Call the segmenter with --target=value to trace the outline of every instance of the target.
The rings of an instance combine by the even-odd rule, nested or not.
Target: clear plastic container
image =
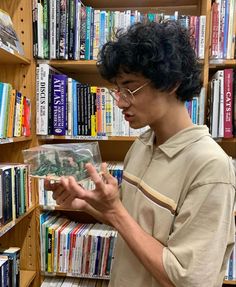
[[[51,180],[59,180],[61,176],[66,176],[64,177],[73,176],[79,182],[89,177],[84,165],[89,162],[93,164],[98,172],[100,171],[101,165],[102,162],[98,142],[93,142],[85,143],[78,143],[56,144],[50,144],[42,145],[32,148],[23,151],[24,162],[30,166],[30,176],[38,178],[45,178],[49,176]]]

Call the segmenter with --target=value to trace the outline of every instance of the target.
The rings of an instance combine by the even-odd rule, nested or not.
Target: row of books
[[[37,65],[36,76],[37,79],[36,84],[36,133],[39,135],[61,135],[76,136],[80,135],[85,136],[135,136],[140,134],[144,129],[136,130],[129,128],[129,124],[125,121],[121,111],[116,105],[107,88],[92,86],[88,84],[82,84],[66,75],[61,74],[52,67],[45,63]]]
[[[236,103],[236,82],[234,78],[236,79],[236,72],[232,69],[225,69],[223,70],[219,70],[214,74],[210,83],[210,88],[207,117],[209,127],[211,133],[214,138],[232,138],[236,133],[236,111],[235,107]]]
[[[14,220],[24,214],[32,205],[32,201],[30,183],[28,166],[23,164],[5,164],[0,164],[0,227]]]
[[[71,59],[76,60],[83,59],[88,60],[97,59],[98,52],[104,43],[114,38],[115,32],[119,29],[126,29],[135,22],[150,21],[154,21],[158,22],[169,19],[174,20],[178,20],[184,27],[191,28],[195,41],[194,47],[197,55],[200,59],[204,59],[206,20],[206,16],[195,16],[179,15],[177,10],[173,15],[167,15],[163,13],[156,13],[152,12],[144,13],[137,10],[113,11],[99,10],[82,4],[80,0],[64,0],[66,1],[54,0],[49,1],[43,0],[39,1],[33,0],[33,36],[34,56],[38,58],[51,59]]]
[[[236,280],[236,244],[234,244],[233,250],[228,261],[227,266],[226,272],[225,275],[225,280]],[[236,233],[235,235],[235,243],[236,241]]]
[[[30,136],[30,123],[31,103],[29,99],[22,95],[22,93],[12,88],[11,84],[7,83],[0,82],[0,138],[6,138],[24,136]]]
[[[236,0],[216,0],[212,3],[211,16],[211,42],[210,57],[218,59],[232,59],[236,57],[236,47],[235,43],[236,39],[235,40],[236,34]]]
[[[51,191],[45,190],[44,185],[44,179],[39,179],[38,182],[39,202],[39,203],[41,206],[50,207],[52,208],[56,206],[56,201],[53,199]],[[110,174],[114,176],[117,180],[119,185],[120,185],[122,181],[123,169],[123,162],[107,162],[107,167]],[[83,184],[82,184],[85,189],[92,189],[95,187],[94,186],[93,182],[89,179],[85,181],[83,181]]]
[[[64,273],[71,276],[84,276],[105,277],[109,276],[111,272],[114,255],[115,244],[117,236],[117,232],[111,227],[100,223],[92,224],[77,223],[59,215],[48,212],[40,214],[40,228],[41,250],[41,270],[45,272],[49,272]]]
[[[108,287],[109,283],[109,281],[107,280],[96,279],[80,278],[75,278],[65,277],[67,278],[61,277],[46,277],[42,284],[41,283],[41,287],[49,287],[47,286],[54,287]]]
[[[111,96],[108,89],[104,87],[98,87],[87,84],[83,84],[67,76],[60,73],[46,63],[42,63],[37,66],[36,99],[37,103],[36,108],[36,131],[38,135],[56,135],[79,136],[137,136],[149,128],[147,127],[137,130],[130,128],[128,122],[124,120],[122,112],[117,106],[114,99]],[[194,98],[193,101],[186,103],[189,112],[195,124],[204,123],[204,111],[205,91],[203,87],[199,98]]]
[[[15,287],[20,287],[20,248],[17,247],[3,248],[1,246],[0,251],[0,287],[4,287],[8,286]]]

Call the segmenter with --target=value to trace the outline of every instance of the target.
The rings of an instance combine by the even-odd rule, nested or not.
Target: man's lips
[[[134,116],[133,114],[127,113],[123,113],[124,116],[126,121],[130,121]]]

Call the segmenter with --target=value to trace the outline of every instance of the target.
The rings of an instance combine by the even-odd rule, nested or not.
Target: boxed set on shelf
[[[59,180],[61,176],[73,176],[78,182],[83,180],[89,177],[89,176],[85,168],[85,163],[92,163],[99,173],[102,162],[98,142],[92,142],[90,143],[78,143],[56,144],[47,144],[39,146],[25,150],[23,150],[24,162],[30,165],[30,176],[40,178],[45,178],[48,176],[53,180]]]

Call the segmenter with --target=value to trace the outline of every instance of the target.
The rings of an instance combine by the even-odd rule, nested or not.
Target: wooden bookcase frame
[[[33,58],[32,49],[33,44],[32,35],[32,0],[17,0],[11,1],[5,0],[1,0],[0,4],[0,8],[8,12],[11,16],[16,30],[20,39],[24,46],[25,56],[21,56],[17,54],[11,54],[0,48],[0,81],[12,83],[11,84],[17,89],[31,99],[32,109],[32,136],[28,138],[22,137],[14,139],[10,143],[0,144],[0,154],[1,162],[22,162],[22,150],[39,144],[74,141],[79,140],[69,140],[64,137],[59,137],[49,138],[36,136],[35,114],[36,100],[35,92],[36,88],[35,83],[35,73],[36,63]],[[42,211],[38,205],[37,187],[36,182],[32,182],[33,206],[29,212],[17,221],[7,230],[0,229],[0,246],[17,246],[21,247],[21,260],[20,265],[22,270],[21,277],[22,278],[21,287],[29,286],[32,282],[32,286],[39,286],[42,279],[40,275],[40,253],[39,230],[39,215]],[[83,0],[84,5],[90,5],[95,8],[112,10],[137,9],[141,11],[155,11],[172,12],[176,10],[183,14],[198,15],[207,15],[206,34],[205,58],[202,62],[203,68],[203,84],[206,89],[209,81],[210,70],[228,67],[236,67],[236,60],[225,60],[221,63],[209,61],[210,27],[210,22],[211,0],[161,0],[157,1],[153,0]],[[96,61],[72,61],[54,60],[49,62],[51,65],[74,78],[94,85],[102,85],[111,86],[105,81],[98,75],[96,67]],[[134,139],[133,137],[109,137],[109,139],[99,141],[101,151],[103,160],[123,160],[128,149],[131,145]],[[218,142],[229,155],[236,158],[236,138],[228,140],[219,140]],[[75,211],[72,216],[76,216]]]

